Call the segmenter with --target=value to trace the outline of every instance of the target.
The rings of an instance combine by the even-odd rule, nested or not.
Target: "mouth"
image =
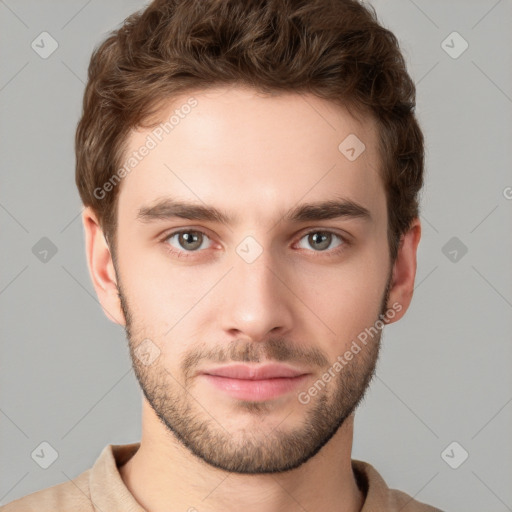
[[[208,384],[225,393],[237,399],[255,401],[266,401],[291,392],[306,380],[310,373],[285,365],[275,364],[251,366],[239,364],[208,369],[199,374]]]

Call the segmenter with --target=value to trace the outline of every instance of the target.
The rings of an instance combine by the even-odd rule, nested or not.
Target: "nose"
[[[295,299],[288,282],[291,277],[290,271],[285,268],[284,262],[280,261],[273,257],[270,250],[263,250],[259,257],[250,263],[246,261],[235,253],[232,269],[224,283],[222,292],[223,296],[222,306],[219,315],[222,330],[228,335],[234,338],[242,337],[255,341],[264,340],[269,334],[278,335],[283,335],[293,327],[293,304]]]

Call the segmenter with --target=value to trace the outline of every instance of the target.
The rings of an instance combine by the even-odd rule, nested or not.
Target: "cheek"
[[[300,286],[299,294],[314,313],[334,332],[333,337],[339,343],[340,339],[349,340],[370,325],[374,323],[378,316],[387,278],[386,265],[376,256],[378,253],[375,247],[368,247],[363,251],[355,252],[346,260],[337,265],[304,267],[296,286]]]
[[[126,295],[133,318],[134,325],[140,329],[149,338],[153,337],[165,344],[182,337],[185,331],[188,338],[197,327],[197,317],[201,308],[196,308],[204,297],[215,298],[215,294],[208,293],[225,271],[214,266],[195,267],[191,266],[185,267],[166,261],[165,255],[154,256],[147,251],[145,258],[127,258],[122,269],[123,281],[123,291]]]

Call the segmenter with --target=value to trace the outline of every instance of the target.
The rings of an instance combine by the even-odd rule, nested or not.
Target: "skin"
[[[192,94],[199,103],[122,181],[119,192],[116,265],[93,210],[86,208],[83,214],[88,265],[93,283],[106,316],[126,328],[134,370],[143,391],[141,448],[120,470],[121,478],[143,508],[152,512],[176,510],[270,512],[308,510],[359,511],[364,501],[351,468],[354,411],[369,385],[378,357],[381,331],[305,405],[298,400],[298,393],[308,390],[350,347],[352,342],[394,304],[401,306],[386,323],[401,319],[412,299],[421,226],[417,218],[403,237],[396,262],[389,261],[385,191],[378,171],[377,131],[371,118],[354,119],[345,109],[311,95],[287,94],[266,96],[242,87],[220,87]],[[214,388],[197,371],[237,360],[251,363],[280,361],[309,372],[306,383],[298,389],[265,401],[242,401]],[[201,205],[212,205],[237,218],[233,224],[176,218],[144,222],[137,218],[139,210],[166,196]],[[356,202],[370,211],[371,220],[348,217],[292,223],[284,220],[285,213],[300,204],[342,198]],[[357,160],[349,161],[337,147],[352,132],[367,146]],[[248,235],[255,239],[263,252],[250,264],[235,251]],[[137,345],[148,339],[156,359],[147,366],[137,356]],[[128,141],[128,153],[142,146],[151,129],[134,130]],[[170,232],[185,228],[204,233],[195,246]],[[191,93],[174,99],[161,113],[164,120],[190,97]],[[335,233],[323,245],[307,234],[311,231]]]

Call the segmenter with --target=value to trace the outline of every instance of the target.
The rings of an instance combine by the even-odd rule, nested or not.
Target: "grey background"
[[[371,462],[390,486],[448,511],[512,511],[512,421],[511,266],[512,188],[512,103],[511,42],[512,1],[373,0],[381,22],[397,35],[418,88],[418,114],[427,142],[427,181],[422,198],[423,233],[419,248],[416,289],[412,305],[403,320],[386,328],[378,373],[356,417],[353,457]],[[34,491],[71,479],[92,465],[105,445],[139,441],[141,392],[133,374],[123,329],[107,320],[98,303],[87,271],[80,217],[81,205],[74,183],[73,136],[80,111],[87,66],[93,48],[129,14],[145,4],[138,0],[8,1],[0,1],[0,135],[1,153],[0,214],[2,245],[0,268],[0,319],[2,348],[0,362],[1,409],[0,503],[6,503]],[[451,469],[440,454],[455,440],[470,454],[458,469]],[[47,469],[42,469],[30,455],[45,440],[58,452],[58,459]],[[44,60],[30,46],[43,30],[49,32],[60,46]],[[440,45],[455,30],[470,44],[467,50],[455,60]],[[58,252],[43,263],[31,250],[44,236],[51,240]],[[442,247],[454,236],[459,261],[451,261]],[[461,258],[461,243],[469,250]]]

